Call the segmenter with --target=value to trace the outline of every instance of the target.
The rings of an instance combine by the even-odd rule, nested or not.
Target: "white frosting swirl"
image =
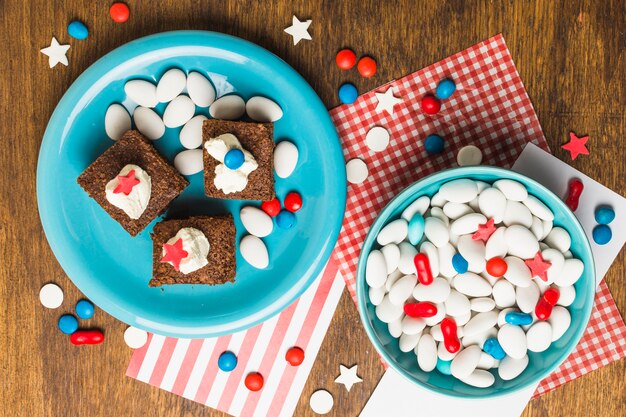
[[[204,145],[207,151],[212,157],[220,162],[215,168],[215,173],[214,184],[216,188],[227,194],[243,191],[248,183],[248,177],[250,173],[258,168],[258,164],[251,153],[243,149],[237,137],[229,133],[210,139]],[[244,162],[239,168],[232,170],[224,165],[224,157],[230,149],[238,149],[242,151],[244,155]]]
[[[149,202],[151,195],[151,179],[147,172],[138,166],[133,164],[129,164],[124,166],[116,177],[106,184],[105,191],[107,201],[116,207],[122,210],[132,219],[139,219],[145,210]],[[118,177],[127,175],[131,170],[135,170],[135,178],[140,182],[134,186],[128,195],[122,192],[116,194],[114,191],[120,183]]]
[[[183,245],[183,250],[187,252],[187,256],[181,260],[179,267],[179,271],[186,275],[199,269],[208,264],[208,260],[207,258],[210,248],[210,244],[203,232],[195,228],[187,227],[179,230],[176,235],[167,241],[167,244],[172,245],[179,239],[182,239]],[[165,251],[163,250],[162,256],[165,256]],[[172,266],[172,262],[167,262]]]

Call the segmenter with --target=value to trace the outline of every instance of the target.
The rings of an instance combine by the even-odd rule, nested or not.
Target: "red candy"
[[[140,182],[135,176],[135,170],[133,169],[128,172],[126,176],[121,175],[117,177],[119,183],[112,192],[115,194],[123,193],[123,194],[128,196],[132,191],[135,185],[139,184]]]
[[[420,317],[425,318],[432,317],[436,315],[438,311],[437,307],[433,304],[429,302],[420,302],[416,303],[409,303],[404,305],[404,310],[405,314],[411,317]]]
[[[356,54],[350,49],[342,49],[337,53],[336,58],[336,63],[339,68],[343,70],[347,70],[351,68],[355,65],[356,61]]]
[[[565,200],[566,205],[570,208],[571,211],[576,211],[579,204],[579,200],[584,188],[582,181],[578,179],[573,179],[569,184],[568,194]]]
[[[262,210],[268,214],[269,216],[274,217],[280,213],[281,207],[280,201],[276,198],[273,199],[273,200],[262,202],[261,206]]]
[[[246,376],[245,381],[245,385],[250,391],[254,391],[255,392],[261,390],[264,384],[264,379],[262,375],[260,373],[256,372],[251,372]]]
[[[109,11],[111,17],[115,22],[122,23],[127,21],[129,17],[130,13],[129,7],[126,4],[119,2],[112,4]]]
[[[291,212],[296,212],[301,209],[302,205],[302,199],[300,195],[296,192],[291,192],[285,197],[284,202],[285,209]]]
[[[420,283],[424,285],[430,285],[433,281],[433,277],[427,255],[423,253],[418,253],[414,258],[414,264],[416,269],[417,277]]]
[[[486,223],[478,225],[478,229],[472,236],[472,240],[482,240],[486,243],[488,241],[490,236],[494,233],[496,229],[493,218],[487,221]]]
[[[487,261],[486,266],[487,273],[492,276],[498,278],[504,276],[508,268],[507,264],[502,258],[498,257],[494,257]]]
[[[375,74],[377,69],[377,65],[376,61],[372,58],[368,56],[364,56],[358,61],[357,68],[359,72],[363,77],[368,78],[373,77]]]
[[[535,314],[539,320],[545,321],[550,317],[553,308],[559,300],[560,294],[559,290],[555,288],[548,288],[544,293],[541,298],[538,302],[535,309]]]
[[[291,347],[286,353],[285,358],[288,363],[293,366],[299,366],[303,361],[305,356],[304,352],[301,348],[297,347]]]
[[[189,255],[188,252],[183,249],[183,242],[182,238],[178,238],[173,244],[168,244],[166,243],[162,246],[165,253],[160,262],[163,263],[171,263],[175,270],[179,271],[181,261]]]
[[[560,291],[556,288],[548,288],[544,293],[542,297],[546,302],[553,306],[557,303],[560,297]]]
[[[421,103],[421,107],[424,112],[432,115],[437,113],[440,111],[441,105],[440,101],[433,96],[431,95],[427,95],[422,99]]]
[[[457,333],[457,325],[454,319],[450,318],[444,318],[440,325],[444,340],[444,345],[447,351],[451,353],[455,353],[459,351],[461,345]]]
[[[101,331],[97,330],[78,330],[70,335],[70,342],[75,345],[93,345],[102,343],[104,340],[104,335]]]

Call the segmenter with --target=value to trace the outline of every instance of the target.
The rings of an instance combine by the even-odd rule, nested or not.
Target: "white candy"
[[[536,352],[542,352],[546,350],[550,345],[552,341],[552,328],[550,324],[546,321],[538,321],[531,326],[528,330],[526,334],[527,342],[527,347],[529,351]]]
[[[471,303],[469,299],[463,294],[455,290],[451,290],[447,299],[444,303],[446,310],[447,314],[454,317],[460,316],[464,316],[470,313]]]
[[[457,243],[457,249],[460,254],[468,263],[468,270],[475,273],[479,273],[485,271],[486,259],[486,248],[484,242],[481,240],[474,240],[471,235],[468,234],[460,236]]]
[[[389,274],[385,283],[384,287],[387,293],[391,288],[396,281],[405,275],[398,269],[397,269],[390,274]]]
[[[467,203],[471,209],[475,212],[480,212],[478,200],[478,196],[471,200]]]
[[[372,304],[375,306],[379,305],[382,301],[385,295],[385,288],[383,287],[377,288],[369,287],[369,298]]]
[[[406,275],[395,282],[391,288],[388,295],[390,301],[394,304],[400,305],[404,305],[404,304],[410,296],[417,282],[417,277],[414,275]]]
[[[543,222],[537,217],[533,216],[532,221],[532,225],[531,223],[530,229],[533,234],[538,240],[542,240],[544,236],[543,235]]]
[[[454,318],[458,327],[463,326],[471,319],[472,315],[471,311],[467,313],[467,314],[459,316],[455,316]]]
[[[382,246],[392,243],[398,244],[406,238],[408,234],[408,223],[405,219],[400,218],[389,223],[383,227],[380,231],[377,236],[377,242]]]
[[[159,81],[156,88],[156,97],[158,101],[162,103],[169,102],[180,94],[186,86],[186,74],[179,69],[174,68],[165,72]]]
[[[540,296],[540,292],[537,286],[534,282],[531,282],[529,286],[525,287],[517,286],[515,292],[516,290],[516,297],[517,305],[520,310],[525,313],[529,313],[533,312],[535,308]]]
[[[520,359],[526,355],[527,349],[527,342],[525,333],[521,327],[508,324],[504,324],[500,329],[497,336],[498,341],[507,355],[515,359]]]
[[[439,268],[439,251],[431,242],[425,241],[420,245],[420,252],[426,254],[428,258],[431,271],[433,277],[438,277],[440,269]]]
[[[207,120],[207,117],[203,115],[197,115],[190,119],[183,127],[180,132],[179,138],[181,143],[185,148],[190,149],[194,149],[199,148],[202,144],[202,128],[204,120]]]
[[[493,298],[498,308],[505,308],[513,306],[515,304],[516,298],[515,290],[513,286],[509,281],[505,280],[498,280],[493,287]]]
[[[525,227],[518,225],[514,225],[507,228],[504,235],[507,248],[508,248],[508,254],[524,259],[532,259],[539,250],[539,246],[538,241],[531,231]]]
[[[389,132],[384,127],[376,126],[371,128],[366,135],[365,141],[369,149],[375,152],[379,152],[384,150],[388,146],[390,138]]]
[[[478,335],[487,331],[492,328],[497,324],[498,316],[498,312],[494,310],[487,312],[479,313],[470,319],[469,322],[464,325],[464,335],[470,337]]]
[[[418,254],[417,249],[408,242],[402,242],[398,245],[400,250],[400,258],[398,268],[403,274],[415,274],[416,272],[414,261],[414,257]]]
[[[283,112],[280,106],[272,100],[261,96],[254,96],[248,100],[245,106],[246,112],[251,119],[260,122],[275,122],[282,118]]]
[[[239,95],[231,94],[219,98],[212,103],[209,109],[209,113],[213,119],[228,120],[236,120],[241,118],[245,112],[245,102]]]
[[[441,342],[438,344],[437,351],[437,355],[441,360],[448,361],[452,360],[459,352],[451,353],[445,348],[445,344]]]
[[[441,322],[446,315],[445,305],[442,303],[437,303],[436,305],[437,311],[436,315],[432,316],[433,317],[424,318],[424,320],[427,326],[433,326]]]
[[[434,244],[437,248],[441,248],[446,245],[449,241],[449,232],[448,228],[443,221],[437,218],[433,217],[427,217],[425,220],[425,224],[424,233],[425,237]]]
[[[467,214],[473,213],[473,209],[466,204],[453,202],[447,202],[443,207],[443,211],[446,216],[451,219],[455,220]]]
[[[503,220],[507,203],[506,198],[502,192],[496,188],[488,188],[482,191],[478,197],[478,203],[480,211],[488,218],[493,218],[496,224],[500,223]]]
[[[543,229],[543,235],[541,240],[545,239],[551,231],[553,227],[553,222],[551,221],[542,221]]]
[[[136,107],[133,113],[133,118],[136,126],[139,131],[150,140],[156,140],[162,137],[165,132],[165,126],[161,118],[152,109],[145,107]]]
[[[481,313],[484,312],[489,312],[495,308],[495,302],[492,298],[486,297],[479,297],[470,299],[470,310]]]
[[[402,328],[402,332],[408,334],[420,334],[424,329],[426,325],[422,318],[416,317],[405,316],[402,320],[401,324]]]
[[[39,298],[42,305],[47,308],[52,309],[58,308],[63,304],[64,294],[61,288],[57,285],[53,283],[49,283],[40,288]]]
[[[576,288],[572,285],[568,285],[570,286],[558,287],[560,292],[560,296],[557,305],[567,307],[571,305],[575,299],[576,295]]]
[[[380,249],[385,259],[387,274],[390,274],[398,268],[400,257],[400,252],[399,247],[395,244],[391,243],[386,245]]]
[[[500,363],[498,369],[498,373],[501,379],[506,381],[511,380],[515,378],[521,374],[526,368],[529,362],[529,359],[527,355],[525,355],[519,359],[515,359],[509,356],[505,357]]]
[[[470,336],[466,336],[462,338],[462,345],[465,347],[476,345],[481,348],[484,344],[487,339],[497,337],[497,331],[495,328],[491,328],[484,332]]]
[[[474,345],[475,346],[470,346],[458,353],[451,362],[450,367],[451,374],[455,377],[461,379],[469,376],[477,367],[480,360],[481,350],[479,347]]]
[[[560,273],[555,278],[554,283],[562,287],[569,286],[575,284],[582,275],[584,271],[584,265],[582,261],[573,257],[572,259],[565,259]]]
[[[467,272],[463,274],[458,274],[452,281],[454,289],[470,297],[482,297],[491,295],[492,291],[492,287],[485,279],[480,276],[470,272]]]
[[[129,98],[140,106],[147,107],[154,107],[159,103],[156,94],[156,86],[152,83],[145,80],[129,80],[124,86],[124,91]]]
[[[486,370],[481,369],[477,369],[467,377],[459,379],[466,384],[480,388],[485,388],[490,386],[495,383],[495,378],[493,374]]]
[[[441,186],[439,192],[442,198],[449,201],[460,203],[466,203],[474,199],[478,194],[478,189],[476,184],[474,181],[467,179],[458,179],[446,183]]]
[[[507,179],[504,179],[493,182],[493,186],[501,191],[508,200],[517,201],[522,201],[526,199],[528,195],[526,188],[520,183],[516,181]]]
[[[435,369],[437,361],[437,348],[436,344],[434,340],[430,334],[423,334],[420,339],[417,346],[416,351],[418,365],[424,372],[429,372]]]
[[[557,249],[563,253],[569,250],[571,245],[571,237],[567,231],[560,227],[553,227],[551,231],[547,235],[544,240],[544,242],[553,248]]]
[[[332,409],[334,405],[334,400],[332,395],[327,391],[323,389],[319,389],[312,394],[309,401],[310,406],[314,413],[321,415],[329,413]]]
[[[476,180],[475,183],[476,183],[478,192],[480,193],[491,186],[489,183],[482,181]]]
[[[548,321],[552,328],[552,341],[556,341],[562,337],[568,329],[571,323],[571,316],[569,312],[566,308],[559,306],[555,306],[553,309]]]
[[[131,129],[131,119],[129,113],[122,105],[116,103],[109,106],[105,115],[105,130],[108,137],[115,141],[119,140],[125,132]]]
[[[542,258],[546,261],[551,263],[551,265],[547,271],[548,284],[552,284],[555,280],[561,273],[564,265],[565,259],[562,253],[556,249],[549,248],[542,251]]]
[[[428,213],[427,212],[427,217],[430,216],[438,219],[442,221],[445,225],[448,228],[450,224],[450,221],[443,211],[443,209],[439,207],[432,207]]]
[[[487,220],[485,216],[479,213],[470,213],[463,216],[456,220],[452,223],[450,228],[450,232],[460,236],[460,235],[472,233],[476,232],[478,230],[478,226],[487,222]]]
[[[192,71],[188,74],[187,81],[187,91],[192,101],[199,107],[207,107],[214,103],[216,95],[215,89],[209,80],[199,72]]]
[[[138,349],[142,347],[147,343],[148,337],[148,333],[144,330],[131,326],[129,326],[124,333],[124,340],[127,345],[132,349]]]
[[[445,199],[441,193],[442,192],[436,192],[432,197],[430,202],[430,206],[433,207],[437,207],[441,208],[442,207],[446,204],[448,200]]]
[[[429,206],[430,202],[430,198],[427,196],[421,196],[408,206],[404,210],[400,216],[407,221],[407,222],[411,220],[415,213],[419,213],[424,216]]]
[[[415,299],[419,301],[427,301],[435,303],[443,303],[450,296],[450,286],[445,278],[435,278],[431,284],[425,285],[419,283],[412,288],[412,294]]]
[[[404,313],[403,306],[393,304],[389,299],[388,294],[383,299],[381,303],[375,309],[377,317],[384,323],[390,323],[397,320],[401,318]]]
[[[482,161],[482,151],[477,147],[473,145],[467,145],[460,149],[458,153],[456,159],[459,166],[466,166],[479,165]]]
[[[523,204],[519,202],[515,201],[507,201],[503,222],[507,226],[516,225],[520,225],[526,228],[530,228],[532,224],[532,215],[529,209]]]
[[[505,235],[506,227],[499,227],[489,238],[485,245],[486,249],[485,254],[486,259],[490,259],[496,257],[502,257],[506,256],[508,249],[506,242]]]
[[[239,246],[242,257],[252,266],[258,269],[265,269],[269,264],[269,255],[266,246],[260,238],[252,235],[245,235],[240,242]]]
[[[378,250],[372,250],[368,256],[366,263],[366,268],[365,275],[367,284],[371,287],[378,288],[384,286],[385,282],[387,278],[387,272],[384,255]]]
[[[554,215],[552,211],[542,202],[534,196],[530,195],[522,202],[531,212],[535,216],[541,219],[541,220],[552,221],[554,220]]]
[[[411,335],[403,333],[399,339],[399,347],[402,352],[409,352],[415,349],[421,337],[420,334]]]
[[[499,312],[498,321],[498,327],[502,327],[506,324],[506,314],[510,312],[516,311],[516,309],[512,308],[505,308]],[[533,310],[534,312],[534,307]]]
[[[181,126],[188,122],[193,116],[195,112],[195,105],[189,97],[184,95],[180,95],[173,99],[167,106],[163,115],[163,121],[166,127],[173,128]]]
[[[273,229],[273,221],[271,217],[261,209],[251,206],[245,206],[240,211],[240,218],[246,230],[253,235],[261,238],[269,235]]]
[[[177,154],[174,159],[174,165],[179,172],[183,175],[188,176],[193,175],[202,171],[203,171],[203,149],[192,149],[183,151]]]
[[[522,287],[527,287],[531,284],[532,280],[531,272],[530,270],[523,260],[515,256],[508,256],[504,258],[504,259],[507,264],[507,270],[504,275],[504,278],[514,285]]]
[[[291,142],[284,140],[276,145],[274,152],[274,168],[277,176],[281,178],[288,178],[294,171],[298,162],[299,152],[297,147]]]
[[[402,314],[401,316],[388,324],[388,329],[391,335],[395,338],[399,338],[402,334]]]

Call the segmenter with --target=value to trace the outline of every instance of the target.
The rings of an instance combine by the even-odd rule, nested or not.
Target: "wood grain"
[[[423,67],[502,31],[555,155],[564,160],[570,159],[561,147],[570,131],[590,135],[590,156],[577,158],[572,165],[621,194],[626,194],[626,82],[626,4],[623,0],[485,1],[416,2],[411,0],[289,1],[129,1],[132,16],[126,24],[116,24],[108,17],[108,1],[0,1],[3,44],[0,53],[0,169],[0,251],[2,262],[0,269],[0,370],[0,414],[11,416],[223,416],[224,414],[123,376],[131,353],[122,340],[123,324],[99,310],[91,323],[106,330],[107,340],[101,347],[73,348],[54,326],[60,312],[43,309],[37,301],[38,289],[49,280],[59,283],[66,291],[64,310],[70,310],[80,294],[56,262],[39,223],[35,190],[37,155],[46,124],[57,102],[75,78],[101,55],[137,37],[168,30],[203,29],[229,33],[260,44],[286,60],[308,80],[329,108],[338,104],[336,89],[342,81],[353,81],[362,92]],[[329,388],[337,401],[331,416],[357,416],[383,372],[377,357],[364,333],[352,301],[344,294],[296,411],[296,416],[312,416],[307,399],[316,388]],[[623,360],[600,369],[530,403],[523,416],[617,416],[626,414],[626,366]],[[334,65],[334,53],[343,46],[352,46],[358,54],[370,54],[378,60],[380,70],[372,79],[361,79],[355,71],[341,72]],[[606,277],[622,315],[626,310],[625,261],[623,250]],[[69,67],[49,68],[39,49],[48,45],[53,34],[63,43],[70,42]],[[293,46],[283,29],[290,24],[292,15],[313,20],[310,30],[314,40]],[[363,381],[349,393],[332,382],[340,364],[358,364]],[[75,17],[84,21],[90,28],[90,37],[82,42],[68,38],[65,25]]]

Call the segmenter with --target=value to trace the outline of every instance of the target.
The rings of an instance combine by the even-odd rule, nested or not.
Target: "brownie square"
[[[205,194],[210,197],[222,199],[251,200],[269,201],[275,198],[273,168],[273,157],[274,147],[272,123],[256,123],[233,121],[227,121],[210,119],[203,122],[203,149]],[[259,167],[248,176],[248,183],[245,189],[239,192],[226,194],[214,186],[215,168],[221,163],[209,154],[204,146],[207,141],[226,133],[230,133],[237,137],[243,148],[252,154]]]
[[[134,130],[129,130],[116,142],[92,163],[77,179],[78,184],[115,220],[131,235],[135,236],[159,215],[163,213],[172,200],[180,194],[188,184],[187,180],[159,154],[148,139],[139,132]],[[122,168],[128,164],[137,165],[147,172],[151,179],[151,195],[146,209],[138,219],[132,219],[122,210],[107,201],[105,189],[107,183],[118,175]]]
[[[223,216],[197,216],[179,220],[165,220],[156,224],[151,234],[153,241],[153,276],[148,286],[155,287],[167,284],[202,284],[215,285],[234,281],[236,270],[235,239],[236,231],[232,215]],[[180,228],[192,227],[203,232],[209,242],[210,246],[207,258],[208,264],[197,270],[187,274],[177,271],[170,263],[161,263],[163,246],[166,242],[177,234]]]

